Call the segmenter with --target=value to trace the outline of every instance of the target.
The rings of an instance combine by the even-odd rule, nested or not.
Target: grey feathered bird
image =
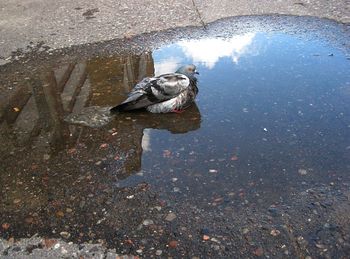
[[[198,92],[197,83],[197,78],[194,76],[198,73],[195,65],[186,65],[181,67],[174,73],[165,74],[155,77],[148,77],[137,83],[124,102],[114,107],[109,110],[113,113],[125,111],[130,111],[144,108],[153,113],[157,113],[180,112],[192,104]]]

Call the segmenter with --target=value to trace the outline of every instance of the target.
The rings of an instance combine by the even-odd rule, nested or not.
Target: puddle
[[[194,245],[192,239],[180,233],[187,233],[201,239],[199,230],[207,227],[225,237],[224,225],[229,229],[235,225],[238,232],[246,226],[242,221],[248,214],[253,217],[255,211],[264,210],[291,201],[303,190],[323,186],[349,184],[350,131],[350,64],[348,47],[340,48],[338,42],[320,36],[315,38],[283,30],[266,31],[252,29],[245,33],[222,36],[214,33],[194,39],[180,40],[153,50],[137,54],[92,57],[83,61],[69,62],[31,68],[36,72],[21,75],[22,82],[14,75],[2,75],[4,81],[13,79],[16,83],[7,104],[1,106],[1,149],[2,171],[1,178],[0,221],[10,223],[9,230],[1,232],[4,238],[30,236],[36,233],[46,236],[64,237],[79,242],[92,240],[106,243],[121,252],[135,253],[138,247],[120,244],[128,237],[150,249],[149,240],[165,234],[163,249],[169,240],[176,239]],[[136,82],[144,77],[175,71],[180,65],[195,63],[199,72],[199,93],[196,104],[181,114],[151,114],[143,112],[121,114],[114,118],[108,116],[107,108],[123,101],[127,93]],[[167,215],[170,210],[176,212],[179,225],[171,225],[158,211]],[[145,229],[147,225],[141,222],[152,217],[154,229]],[[81,125],[73,124],[64,120],[68,117]],[[339,25],[340,37],[349,37],[341,34],[343,28]],[[195,233],[190,233],[193,225]]]

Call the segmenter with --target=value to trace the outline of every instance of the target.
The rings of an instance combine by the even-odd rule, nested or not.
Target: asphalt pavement
[[[59,48],[126,37],[148,32],[164,30],[175,27],[196,26],[204,26],[208,23],[222,18],[234,16],[278,14],[305,16],[313,16],[331,19],[344,23],[350,23],[350,6],[348,0],[279,0],[275,1],[263,0],[258,1],[250,0],[226,0],[220,1],[200,0],[185,0],[171,1],[151,0],[147,1],[125,0],[120,1],[104,0],[80,0],[74,1],[64,0],[60,1],[48,0],[1,0],[0,5],[0,56],[3,61],[10,56],[11,52],[20,49],[26,49],[28,45],[42,42],[53,48]]]

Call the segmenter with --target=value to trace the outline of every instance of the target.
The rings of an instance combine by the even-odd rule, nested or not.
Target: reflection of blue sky
[[[153,52],[156,74],[172,72],[182,65],[192,63],[198,66],[199,73],[199,95],[196,101],[202,115],[201,128],[198,132],[214,139],[218,146],[227,147],[227,139],[232,137],[230,130],[234,128],[241,136],[257,134],[256,130],[266,127],[286,127],[286,125],[277,125],[280,120],[286,121],[298,119],[299,110],[309,120],[321,116],[324,99],[329,102],[329,95],[333,92],[332,98],[343,105],[336,105],[340,113],[345,113],[349,96],[344,94],[349,88],[349,62],[342,52],[321,39],[305,39],[292,35],[280,33],[257,33],[240,35],[229,38],[209,38],[198,40],[184,40],[157,50]],[[229,128],[216,126],[228,121],[234,124]],[[316,115],[311,109],[316,107],[320,109]],[[316,121],[314,127],[319,127]],[[321,127],[328,128],[327,124]]]
[[[230,38],[211,38],[201,39],[185,40],[161,49],[154,52],[155,64],[155,69],[156,75],[175,71],[181,64],[192,63],[212,70],[222,58],[230,58],[233,63],[238,63],[241,56],[246,53],[255,36],[255,33],[248,33],[241,35],[236,35]],[[168,57],[165,59],[162,57]]]
[[[142,144],[144,151],[142,161],[142,168],[154,172],[154,161],[161,156],[161,150],[170,150],[178,155],[177,159],[185,158],[177,165],[184,172],[192,171],[201,172],[208,169],[203,161],[211,159],[218,161],[228,159],[232,152],[238,152],[243,169],[246,165],[256,167],[259,176],[276,179],[271,173],[279,162],[283,168],[293,168],[295,161],[288,158],[302,156],[302,164],[306,153],[309,157],[317,153],[327,154],[321,162],[316,155],[308,160],[311,167],[333,168],[344,163],[341,155],[348,146],[350,118],[350,62],[341,50],[321,38],[309,39],[290,34],[258,32],[229,38],[212,38],[183,41],[164,47],[153,52],[156,74],[172,72],[182,65],[190,63],[196,64],[200,73],[198,77],[199,96],[195,99],[201,114],[201,126],[198,130],[182,134],[172,134],[166,130],[146,130]],[[231,171],[225,167],[227,163],[222,162],[222,175]],[[165,173],[175,164],[163,163]],[[150,173],[147,179],[151,182],[158,176]],[[191,159],[200,161],[195,164],[185,165]]]

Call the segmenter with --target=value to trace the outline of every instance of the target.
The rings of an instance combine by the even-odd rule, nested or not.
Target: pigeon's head
[[[177,73],[183,74],[189,77],[190,78],[195,78],[195,75],[198,74],[199,74],[196,70],[196,66],[192,64],[188,65],[185,65],[179,68],[176,72]]]

